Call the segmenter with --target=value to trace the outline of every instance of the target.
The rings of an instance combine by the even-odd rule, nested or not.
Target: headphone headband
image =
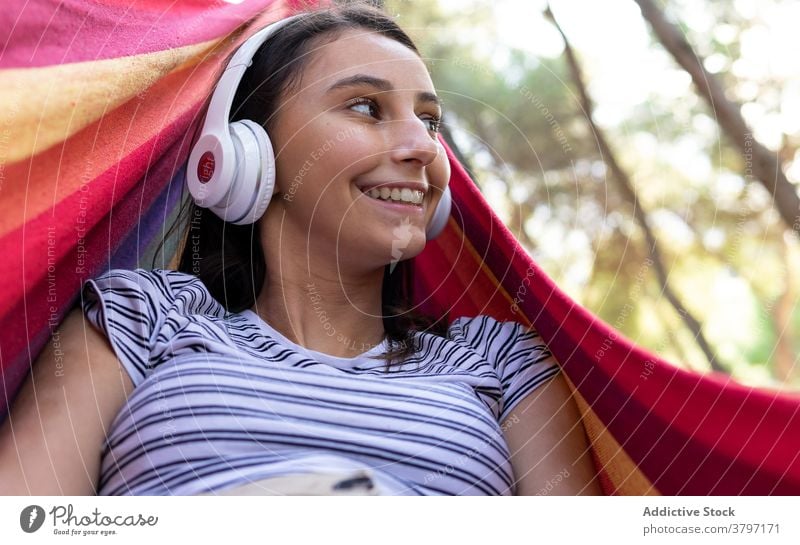
[[[192,150],[187,166],[186,176],[190,191],[199,206],[212,207],[218,205],[226,195],[229,186],[218,181],[232,179],[236,170],[234,144],[230,135],[229,121],[232,104],[239,85],[256,52],[275,32],[293,20],[303,15],[299,14],[279,20],[269,25],[248,38],[235,52],[219,79],[208,107],[200,134]]]
[[[262,29],[246,40],[236,51],[227,65],[216,86],[210,103],[203,129],[203,133],[207,129],[220,130],[226,129],[229,122],[230,112],[236,92],[247,68],[252,64],[253,58],[260,47],[278,30],[293,20],[299,18],[299,14],[275,22]]]

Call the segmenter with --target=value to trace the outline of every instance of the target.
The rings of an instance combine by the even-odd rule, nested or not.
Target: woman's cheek
[[[335,152],[330,155],[332,159],[339,167],[336,172],[365,165],[381,159],[381,152],[384,151],[380,137],[374,134],[362,125],[350,125],[338,129],[331,138]]]

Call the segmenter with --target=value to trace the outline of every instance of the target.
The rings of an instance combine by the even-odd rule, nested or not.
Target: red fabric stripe
[[[753,444],[762,441],[771,446],[791,448],[791,437],[780,437],[780,430],[788,425],[788,430],[800,424],[800,415],[786,415],[772,410],[766,416],[764,429],[753,435],[750,441],[741,438],[736,430],[729,430],[722,438],[720,446],[725,442],[737,446],[736,450],[747,444],[740,457],[705,443],[696,437],[702,430],[714,425],[707,422],[701,425],[698,418],[690,420],[700,429],[687,433],[682,431],[672,416],[658,414],[658,404],[639,399],[605,376],[600,369],[594,368],[587,375],[580,377],[581,384],[578,388],[593,410],[604,422],[608,430],[662,494],[671,495],[757,495],[791,493],[800,487],[792,461],[780,456],[758,459],[752,448]],[[697,382],[704,382],[704,377],[696,376]]]
[[[429,242],[424,251],[414,259],[414,267],[424,270],[425,274],[415,274],[415,294],[425,294],[417,300],[421,310],[431,315],[439,316],[444,311],[448,311],[451,319],[463,316],[474,316],[478,314],[486,314],[492,316],[501,316],[508,303],[501,290],[486,278],[480,264],[466,248],[469,241],[461,239],[461,234],[449,226],[436,241]]]
[[[547,320],[534,321],[582,394],[616,437],[625,439],[626,450],[639,452],[640,456],[633,455],[643,470],[664,493],[670,493],[668,485],[654,478],[671,458],[660,460],[651,468],[642,456],[652,448],[655,453],[670,452],[675,445],[684,445],[683,437],[691,437],[691,443],[670,470],[669,482],[673,485],[691,480],[687,487],[698,493],[716,485],[715,470],[727,468],[724,459],[738,459],[731,472],[741,475],[751,475],[745,467],[756,467],[763,463],[763,469],[778,476],[788,471],[785,481],[800,485],[796,455],[800,450],[800,419],[797,396],[782,395],[745,387],[727,378],[714,375],[703,376],[676,368],[626,340],[576,305],[560,316],[556,304],[544,306],[550,315]],[[749,493],[768,493],[772,486],[764,476],[748,485]],[[619,404],[626,401],[640,406],[638,414],[629,404],[624,412],[625,421],[615,422]],[[734,478],[728,475],[721,486],[730,487],[730,493],[740,493]],[[604,408],[595,405],[606,392],[617,392]],[[558,323],[567,325],[549,339],[545,330]],[[645,379],[640,376],[646,361],[653,365],[653,373]],[[703,463],[703,458],[712,448],[711,463]],[[601,348],[606,353],[598,360],[595,356]],[[608,339],[615,339],[610,349],[606,349]],[[659,444],[652,446],[660,436]]]

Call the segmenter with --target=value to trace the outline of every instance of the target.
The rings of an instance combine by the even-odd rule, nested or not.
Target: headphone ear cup
[[[245,224],[254,223],[260,219],[269,205],[276,190],[276,164],[274,150],[269,137],[263,126],[251,120],[239,121],[250,129],[255,138],[258,151],[258,166],[260,175],[258,183],[253,193],[254,198],[252,207],[248,209],[244,218],[239,224]]]
[[[256,222],[264,213],[273,195],[275,184],[275,160],[272,145],[263,127],[252,120],[243,120],[230,123],[229,128],[234,147],[235,156],[233,181],[226,197],[217,205],[209,208],[224,221],[239,225],[246,225]]]
[[[432,240],[439,236],[446,226],[451,212],[452,204],[452,199],[449,184],[442,193],[442,196],[426,229],[426,240]]]

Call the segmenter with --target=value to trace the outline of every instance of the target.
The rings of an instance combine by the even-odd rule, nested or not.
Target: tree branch
[[[635,0],[659,41],[685,71],[689,73],[698,91],[711,108],[721,129],[741,152],[745,162],[745,177],[749,175],[750,170],[772,196],[774,205],[785,222],[796,234],[800,235],[800,200],[794,187],[786,178],[776,153],[770,151],[756,140],[741,114],[740,106],[727,98],[719,80],[705,69],[702,59],[698,56],[677,26],[668,20],[662,11],[653,0]]]
[[[603,132],[596,124],[593,117],[594,106],[585,85],[579,64],[570,43],[548,5],[543,13],[552,23],[561,35],[565,45],[565,53],[573,81],[578,91],[585,117],[598,144],[601,155],[609,167],[624,197],[633,205],[634,215],[644,233],[647,243],[647,250],[652,261],[664,296],[675,309],[684,323],[694,335],[696,341],[714,370],[727,372],[720,364],[717,355],[704,336],[700,323],[681,302],[670,286],[658,243],[648,224],[646,213],[640,205],[635,191],[629,177],[617,160]]]

